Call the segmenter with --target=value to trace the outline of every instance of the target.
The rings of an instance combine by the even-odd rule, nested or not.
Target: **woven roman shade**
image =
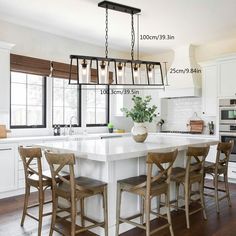
[[[11,71],[38,75],[45,76],[49,76],[50,74],[50,61],[31,57],[13,54],[11,54],[10,57],[10,67]]]
[[[10,67],[11,71],[38,75],[49,77],[49,76],[57,78],[68,79],[69,79],[70,67],[70,65],[65,63],[58,62],[52,61],[31,57],[20,55],[15,54],[11,54],[10,57]],[[91,81],[96,84],[97,82],[97,70],[92,68],[91,71]],[[71,79],[73,80],[77,80],[77,69],[75,65],[73,65],[72,68]],[[113,81],[113,73],[109,71],[109,80],[111,84]],[[51,69],[52,66],[52,71]]]

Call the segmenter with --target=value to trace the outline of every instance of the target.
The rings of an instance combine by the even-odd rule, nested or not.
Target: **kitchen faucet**
[[[76,122],[78,122],[78,120],[76,116],[71,116],[70,120],[69,131],[69,135],[73,135],[75,132],[73,127],[72,124],[73,119],[76,119]]]

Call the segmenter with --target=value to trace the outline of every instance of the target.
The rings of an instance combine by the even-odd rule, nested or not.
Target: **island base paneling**
[[[109,236],[115,236],[116,214],[116,195],[117,181],[126,178],[146,174],[146,157],[140,157],[128,159],[123,159],[119,161],[103,162],[89,160],[82,158],[77,157],[76,165],[75,168],[77,177],[80,175],[104,181],[108,183],[108,192],[109,226]],[[127,217],[135,214],[140,212],[140,198],[135,195],[128,193],[124,193],[122,200],[121,216]],[[89,217],[102,221],[103,217],[101,209],[102,207],[102,198],[99,196],[93,196],[95,197],[88,198],[85,202],[85,214]],[[186,159],[185,157],[186,151],[180,151],[174,164],[175,166],[184,167]],[[133,226],[126,224],[121,224],[120,229],[120,233],[126,232],[134,227]],[[175,199],[175,187],[174,183],[171,183],[171,191],[170,196],[171,200]],[[90,231],[102,236],[104,235],[103,229],[96,228]],[[152,201],[152,209],[156,211],[158,204],[158,199],[154,198]],[[80,219],[78,216],[78,223],[80,223]],[[135,220],[139,223],[139,218]],[[164,213],[165,209],[160,210]],[[154,219],[155,217],[151,218]],[[79,203],[78,206],[79,209]]]

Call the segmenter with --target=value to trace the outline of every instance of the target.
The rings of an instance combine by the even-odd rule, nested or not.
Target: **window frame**
[[[47,76],[42,76],[43,82],[44,83],[42,87],[43,87],[43,95],[42,93],[43,99],[42,97],[43,105],[43,110],[42,108],[43,116],[42,114],[43,124],[41,125],[12,125],[12,113],[11,102],[12,84],[12,72],[14,72],[15,71],[10,71],[10,129],[25,129],[42,128],[46,128],[47,126]],[[31,73],[18,72],[21,73],[25,74],[29,74]],[[26,106],[27,108],[27,103]],[[28,81],[27,82],[28,84]]]
[[[107,95],[107,99],[106,103],[107,101],[107,106],[106,113],[107,123],[101,124],[86,124],[86,127],[103,127],[107,126],[110,121],[110,91],[109,93],[110,89],[110,87],[111,86],[107,85],[108,94]],[[87,107],[87,102],[86,105]]]
[[[77,89],[78,93],[79,91],[78,100],[78,105],[77,114],[78,124],[76,125],[72,124],[72,127],[81,127],[82,123],[81,119],[82,117],[82,113],[81,115],[82,109],[81,110],[82,104],[81,106],[82,102],[82,98],[81,89],[81,85],[76,85],[78,86]],[[53,113],[54,103],[53,105],[54,101],[54,82],[52,79],[52,84],[51,88],[52,94],[52,100],[51,102],[52,106],[52,110],[51,115],[52,113],[51,127],[53,127],[55,125],[59,125],[60,127],[64,127],[70,125],[68,124],[53,124],[53,115],[54,111]],[[60,78],[55,77],[56,79],[60,79],[64,80],[66,79]],[[64,91],[64,86],[63,89]],[[64,105],[63,108],[64,110]]]

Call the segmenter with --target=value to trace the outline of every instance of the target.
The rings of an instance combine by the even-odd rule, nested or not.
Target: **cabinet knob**
[[[205,112],[201,112],[204,114],[205,114]]]

